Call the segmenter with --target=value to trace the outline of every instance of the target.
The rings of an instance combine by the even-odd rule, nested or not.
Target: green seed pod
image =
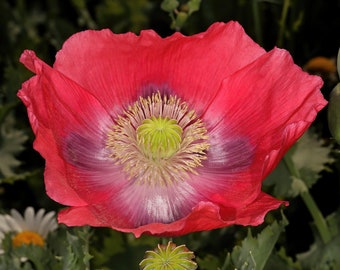
[[[329,129],[332,135],[340,145],[340,83],[338,83],[332,91],[330,95],[328,110],[328,121]],[[340,48],[339,50],[337,60],[337,67],[339,76],[340,78]]]
[[[329,129],[332,135],[336,140],[339,144],[340,142],[340,83],[336,85],[336,86],[332,91],[330,95],[330,97],[328,109],[328,121]]]
[[[175,244],[170,241],[167,245],[160,245],[153,251],[147,251],[143,260],[139,265],[141,270],[173,270],[177,269],[186,270],[193,270],[197,269],[197,264],[193,260],[195,256],[194,256],[193,252],[188,250],[185,245],[176,246]]]

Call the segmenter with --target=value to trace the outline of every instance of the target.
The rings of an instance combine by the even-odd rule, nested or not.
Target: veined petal
[[[98,227],[104,227],[106,223],[104,223],[95,216],[92,211],[91,206],[82,206],[78,207],[70,207],[59,212],[58,217],[58,222],[66,224],[70,226],[81,226],[88,225]]]
[[[119,193],[127,179],[126,175],[122,173],[121,166],[115,164],[109,156],[105,143],[106,138],[103,136],[89,137],[85,132],[69,133],[64,139],[64,142],[62,146],[62,155],[67,163],[68,169],[68,174],[73,176],[68,178],[68,184],[72,187],[77,190],[77,194],[87,202],[85,203],[97,203],[104,200],[113,200],[118,192]]]
[[[18,93],[19,97],[25,101],[29,101],[35,116],[40,121],[47,127],[52,129],[56,132],[65,129],[63,132],[66,133],[70,130],[74,130],[78,127],[86,127],[91,132],[95,133],[103,129],[101,118],[107,117],[107,113],[98,101],[90,93],[83,89],[76,83],[49,66],[43,62],[31,51],[25,50],[21,57],[21,61],[30,68],[34,62],[34,71],[37,75],[24,84],[22,89]],[[58,124],[58,128],[54,127]],[[52,118],[56,121],[51,121]]]
[[[31,123],[36,134],[35,147],[46,160],[45,179],[47,192],[54,200],[74,205],[85,205],[84,200],[74,190],[69,180],[72,179],[68,175],[73,172],[72,166],[63,159],[65,145],[68,143],[66,134],[71,134],[74,132],[85,134],[95,140],[104,136],[108,123],[112,124],[111,119],[108,114],[94,97],[88,93],[75,83],[45,64],[30,51],[25,51],[21,59],[30,68],[39,74],[23,84],[23,88],[19,91],[18,95],[25,103],[28,108]]]
[[[270,172],[293,143],[298,139],[314,120],[318,111],[327,103],[318,90],[322,85],[322,80],[316,76],[310,76],[295,65],[287,51],[279,49],[274,49],[252,63],[223,80],[219,94],[203,116],[212,137],[229,138],[248,137],[248,143],[255,148],[248,148],[254,152],[251,172],[247,174],[249,178],[261,180]],[[221,152],[221,145],[210,146],[210,152]],[[228,162],[220,155],[220,162]],[[242,154],[247,155],[247,151]]]
[[[102,226],[109,227],[124,232],[132,232],[137,238],[142,234],[146,234],[168,236],[178,236],[192,232],[208,230],[229,226],[234,224],[243,225],[257,225],[263,222],[265,215],[271,210],[278,208],[283,202],[273,198],[266,194],[260,193],[256,200],[251,204],[238,209],[232,208],[222,207],[216,204],[209,202],[201,202],[184,218],[168,224],[155,222],[137,227],[129,227],[122,219],[121,223],[106,223],[105,220],[99,220],[97,217],[92,215],[93,211],[90,207],[82,207],[70,208],[59,213],[59,222],[68,224],[72,226],[79,226],[87,224],[94,226]]]
[[[45,169],[44,176],[46,191],[49,196],[56,201],[62,203],[69,205],[86,205],[86,203],[79,195],[70,185],[68,181],[68,172],[67,167],[62,156],[58,154],[59,150],[57,145],[53,134],[51,130],[46,128],[42,125],[40,125],[39,133],[37,133],[36,138],[34,144],[34,148],[46,159],[45,165]]]
[[[113,34],[110,30],[80,32],[66,41],[61,51],[58,52],[54,68],[63,73],[93,94],[104,106],[108,110],[117,113],[137,99],[149,85],[159,88],[169,88],[190,104],[194,104],[197,112],[201,112],[214,97],[218,91],[220,82],[226,77],[261,56],[265,51],[247,36],[241,26],[236,22],[225,23],[215,23],[205,32],[187,37],[177,33],[163,40],[153,30],[145,30],[138,36],[131,33],[121,34]],[[113,104],[122,104],[117,107]]]
[[[111,196],[105,200],[92,204],[88,208],[96,218],[96,222],[100,221],[103,224],[119,227],[135,227],[157,221],[168,223],[178,219],[189,213],[198,202],[203,199],[203,195],[198,195],[194,189],[184,182],[176,185],[157,187],[134,183],[134,180],[131,180],[123,186],[117,191],[113,192],[109,191]],[[68,220],[71,216],[65,214],[69,212],[64,212],[59,218],[60,222],[64,222],[69,225]],[[74,211],[78,211],[74,207],[70,215],[74,215]],[[106,208],[108,211],[101,211]],[[120,209],[124,209],[123,213]]]

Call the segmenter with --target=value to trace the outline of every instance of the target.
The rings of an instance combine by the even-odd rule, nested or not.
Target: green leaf
[[[273,172],[266,178],[264,182],[263,181],[264,186],[272,186],[273,188],[271,194],[275,196],[276,197],[287,198],[292,184],[292,179],[289,171],[286,165],[284,160],[281,160],[281,161],[277,166]],[[285,154],[289,156],[289,153]]]
[[[46,240],[46,245],[42,246],[32,245],[23,245],[15,248],[12,244],[13,233],[6,233],[1,243],[1,248],[4,252],[0,254],[0,269],[37,270],[58,270],[62,269],[83,270],[89,270],[89,261],[92,257],[88,252],[88,242],[90,234],[88,227],[79,227],[72,229],[61,225],[57,230],[49,234]]]
[[[23,144],[29,137],[22,131],[14,128],[14,118],[12,114],[9,114],[5,119],[0,128],[0,178],[12,177],[16,175],[15,170],[21,163],[15,156],[20,153],[24,148]]]
[[[315,242],[311,245],[309,250],[303,253],[297,254],[297,259],[301,264],[303,269],[318,270],[331,270],[340,269],[340,256],[339,258],[340,250],[340,208],[339,210],[327,216],[326,220],[331,233],[332,239],[325,244],[320,237],[317,231],[313,230]]]
[[[178,31],[182,28],[186,21],[188,17],[188,14],[185,12],[181,12],[183,11],[179,12],[178,11],[175,21],[172,22],[172,28],[176,29]]]
[[[161,9],[167,12],[172,12],[174,10],[179,6],[179,2],[176,0],[163,0],[163,2],[161,4]]]
[[[101,266],[106,263],[115,256],[115,255],[124,253],[127,250],[125,250],[123,234],[117,231],[111,230],[104,230],[108,233],[102,236],[102,238],[98,239],[99,238],[94,236],[95,240],[93,240],[94,244],[92,248],[91,252],[94,256],[96,259],[96,263]],[[94,249],[95,245],[98,248]]]
[[[338,235],[340,235],[340,208],[339,210],[329,215],[326,219],[331,235],[334,237]]]
[[[311,187],[319,180],[321,171],[327,169],[326,165],[335,161],[330,155],[331,150],[330,146],[324,146],[323,141],[318,139],[316,135],[312,130],[308,130],[288,152],[272,173],[267,178],[264,182],[264,186],[273,186],[273,195],[277,197],[281,197],[285,198],[298,196],[302,192]],[[294,176],[292,171],[296,171]]]
[[[87,227],[76,227],[73,234],[67,231],[66,234],[65,252],[62,256],[63,269],[84,270],[89,270],[89,262],[92,257],[88,252],[89,230]]]
[[[285,250],[282,246],[279,251],[272,254],[269,259],[265,267],[265,270],[273,270],[271,269],[280,270],[302,270],[302,268],[299,262],[298,261],[294,261],[292,258],[287,255]]]
[[[199,10],[201,2],[201,0],[191,0],[187,3],[188,7],[188,14],[190,15],[194,12]]]
[[[218,267],[221,263],[219,259],[215,256],[211,254],[209,254],[202,258],[197,257],[196,260],[200,270],[207,270],[214,269],[218,269]]]
[[[316,134],[309,130],[299,139],[294,152],[292,155],[292,160],[295,166],[299,171],[301,180],[302,178],[309,189],[320,177],[319,173],[326,168],[324,164],[330,163],[334,161],[330,156],[331,147],[323,146],[324,142],[318,139]]]
[[[45,247],[41,247],[36,245],[22,245],[22,246],[14,248],[13,251],[14,256],[22,262],[22,265],[26,265],[26,267],[21,266],[23,270],[24,269],[30,269],[31,265],[33,265],[33,269],[39,270],[43,270],[48,269],[53,257],[50,253]]]
[[[229,264],[226,269],[258,270],[262,270],[271,254],[276,243],[280,235],[284,230],[285,226],[289,223],[283,216],[283,220],[279,222],[275,221],[271,225],[267,226],[264,230],[255,237],[251,233],[249,229],[248,235],[242,242],[240,246],[235,247],[230,255]]]

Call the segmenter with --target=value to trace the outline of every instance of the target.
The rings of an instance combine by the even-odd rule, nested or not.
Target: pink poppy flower
[[[151,30],[142,31],[139,36],[132,33],[114,34],[109,30],[80,32],[68,39],[57,55],[53,67],[48,66],[31,51],[26,50],[21,57],[21,62],[36,75],[24,83],[18,95],[27,107],[30,122],[36,137],[34,147],[46,159],[45,180],[47,193],[54,200],[69,207],[59,213],[59,222],[72,226],[90,225],[110,227],[120,231],[134,233],[137,238],[143,233],[155,235],[176,236],[196,231],[208,230],[234,224],[255,225],[261,224],[267,212],[280,206],[282,202],[261,191],[262,181],[274,168],[287,150],[306,130],[326,103],[319,90],[322,85],[322,79],[307,74],[294,64],[288,52],[277,48],[267,52],[251,40],[237,22],[213,24],[207,31],[189,37],[178,33],[163,39]]]

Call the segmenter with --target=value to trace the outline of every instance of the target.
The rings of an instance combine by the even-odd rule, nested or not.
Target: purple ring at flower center
[[[186,109],[184,114],[178,118],[182,120],[183,129],[191,127],[195,131],[202,129],[196,135],[196,139],[191,142],[204,145],[200,153],[194,146],[194,151],[188,152],[195,155],[191,165],[187,158],[183,159],[183,166],[189,170],[183,170],[182,165],[176,165],[164,172],[164,167],[157,166],[147,171],[149,163],[129,165],[124,168],[124,162],[118,162],[113,159],[112,149],[108,139],[113,131],[112,127],[117,125],[118,121],[113,121],[111,117],[103,120],[95,135],[84,131],[77,131],[69,132],[63,144],[63,151],[66,161],[73,165],[72,177],[68,178],[70,186],[77,190],[78,194],[92,205],[92,210],[98,214],[98,218],[104,218],[104,222],[112,222],[100,215],[103,203],[114,212],[124,208],[121,227],[128,223],[138,226],[154,222],[170,223],[186,216],[201,201],[210,201],[211,195],[219,193],[224,189],[227,194],[230,187],[238,181],[238,174],[248,169],[253,161],[254,147],[249,142],[246,136],[235,136],[226,125],[213,127],[209,130],[209,134],[202,121],[198,119],[193,112]],[[136,132],[138,124],[130,126],[131,132]],[[192,116],[185,121],[183,120],[188,112]],[[128,171],[134,166],[139,169],[132,172]],[[145,118],[145,112],[143,111],[140,122]],[[124,121],[128,119],[123,113],[121,117]],[[130,148],[126,152],[133,153]],[[186,106],[186,103],[177,102]],[[158,98],[162,96],[157,92]],[[183,136],[189,133],[183,132]],[[192,124],[199,120],[196,125]],[[190,145],[187,140],[186,146]],[[146,100],[143,96],[141,99]],[[122,128],[126,128],[123,124]]]

